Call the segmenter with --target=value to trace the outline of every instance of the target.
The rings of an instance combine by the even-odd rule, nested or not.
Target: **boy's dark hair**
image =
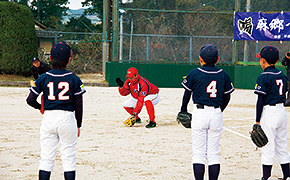
[[[66,69],[66,67],[69,61],[69,59],[63,60],[59,60],[51,59],[51,64],[54,69]]]
[[[203,61],[207,64],[213,64],[213,65],[218,61]]]

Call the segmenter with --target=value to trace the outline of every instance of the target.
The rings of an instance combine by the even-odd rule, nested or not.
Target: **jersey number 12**
[[[58,85],[58,89],[62,89],[62,90],[58,95],[58,100],[69,100],[69,96],[65,96],[64,94],[69,90],[69,83],[67,82],[59,82]],[[56,98],[54,94],[54,82],[50,82],[47,84],[48,90],[49,88],[49,92],[48,99],[51,100],[56,100]]]
[[[207,87],[206,91],[208,92],[206,93],[210,93],[210,97],[212,98],[216,98],[217,94],[216,83],[218,83],[214,80],[212,81],[211,82]]]

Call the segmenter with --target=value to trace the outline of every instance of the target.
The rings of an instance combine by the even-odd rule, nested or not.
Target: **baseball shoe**
[[[141,120],[139,116],[138,118],[137,118],[135,123],[141,123]]]
[[[148,124],[144,127],[148,128],[152,128],[156,127],[156,122],[150,121],[149,124]]]

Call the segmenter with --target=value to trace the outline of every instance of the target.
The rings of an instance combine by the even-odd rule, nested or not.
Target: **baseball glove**
[[[177,122],[182,124],[185,128],[191,128],[191,126],[192,114],[187,112],[179,112],[176,119]]]
[[[252,132],[250,132],[250,135],[253,142],[257,147],[261,147],[265,146],[268,142],[268,139],[261,127],[260,125],[256,124],[255,125],[254,123]]]
[[[135,124],[136,120],[136,116],[133,115],[131,116],[127,119],[126,119],[124,123],[126,125],[124,126],[131,127]]]

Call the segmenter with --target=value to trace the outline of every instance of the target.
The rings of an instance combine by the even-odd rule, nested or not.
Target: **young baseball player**
[[[32,64],[31,68],[32,74],[35,80],[42,74],[47,72],[51,70],[52,68],[47,64],[40,61],[38,57],[33,57],[32,60]]]
[[[194,176],[196,180],[203,180],[204,178],[206,159],[208,164],[208,168],[209,180],[217,180],[219,175],[220,169],[219,144],[223,127],[222,116],[222,112],[226,107],[230,99],[230,95],[234,90],[228,75],[224,70],[216,68],[215,64],[219,61],[218,50],[213,44],[207,44],[201,48],[199,58],[201,66],[202,67],[191,70],[181,84],[185,90],[183,97],[181,111],[183,112],[187,112],[187,106],[191,96],[192,95],[194,105],[194,109],[192,115],[191,130],[192,128],[192,139],[193,157],[192,159]]]
[[[287,72],[287,79],[288,77],[287,85],[288,91],[286,100],[284,104],[286,106],[290,106],[290,94],[289,90],[290,86],[290,61],[289,63],[290,59],[290,51],[286,53],[285,56],[282,61],[282,65],[284,65]]]
[[[59,42],[52,47],[50,59],[53,69],[39,77],[31,88],[30,93],[27,99],[27,103],[36,109],[40,109],[40,105],[36,100],[39,94],[43,91],[44,101],[44,113],[40,130],[41,158],[39,166],[39,180],[46,180],[50,178],[51,171],[53,170],[58,143],[60,143],[59,150],[60,148],[65,180],[74,180],[76,172],[76,160],[75,155],[77,148],[77,138],[80,134],[80,129],[82,122],[83,104],[82,95],[85,91],[83,84],[79,77],[72,73],[66,70],[66,67],[69,63],[71,59],[72,51],[69,45],[64,42]]]
[[[258,95],[258,98],[256,106],[256,123],[260,125],[264,131],[269,141],[265,146],[261,148],[262,155],[261,160],[263,172],[262,180],[267,180],[271,175],[271,169],[274,162],[274,156],[276,156],[281,166],[283,174],[283,180],[287,179],[287,177],[290,177],[289,170],[289,165],[290,159],[289,155],[286,151],[287,145],[287,113],[285,109],[283,104],[286,98],[285,94],[287,91],[287,77],[280,71],[275,68],[275,65],[279,59],[279,53],[278,49],[272,46],[266,46],[257,54],[257,58],[260,58],[260,64],[264,72],[258,77],[254,93]]]
[[[141,123],[141,119],[138,115],[141,111],[143,106],[145,105],[149,116],[150,122],[146,126],[146,128],[151,128],[156,127],[154,105],[158,104],[160,100],[159,91],[159,90],[155,85],[151,83],[147,80],[139,75],[137,69],[133,67],[132,67],[127,70],[127,76],[125,77],[129,78],[124,82],[119,78],[116,78],[116,81],[119,87],[118,89],[120,94],[123,96],[127,96],[127,95],[131,94],[131,98],[124,102],[123,106],[126,111],[131,115],[131,118],[136,119],[136,123]],[[126,121],[123,123],[127,126],[133,126],[134,122],[131,124],[126,123]]]

